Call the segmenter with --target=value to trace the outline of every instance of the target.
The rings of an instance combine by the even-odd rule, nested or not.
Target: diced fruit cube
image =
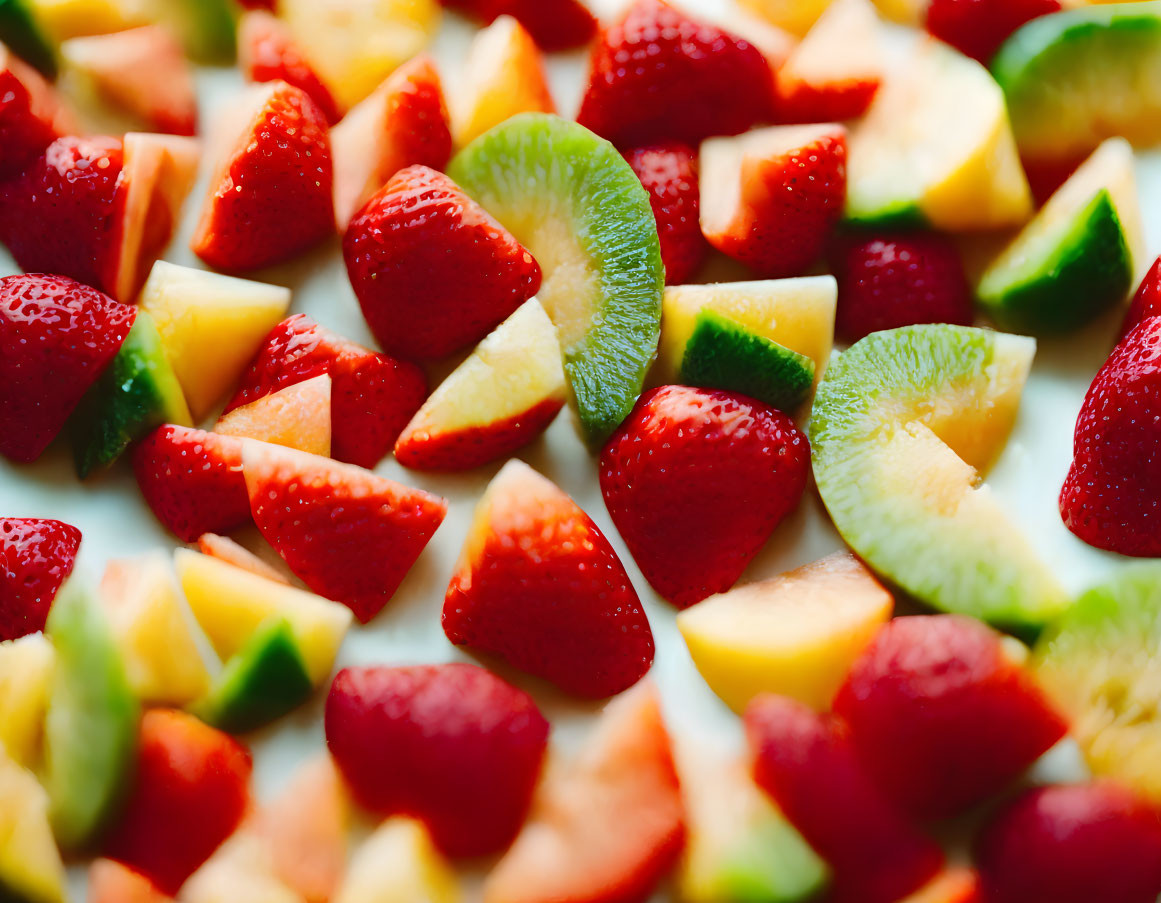
[[[32,634],[16,640],[0,642],[0,756],[6,755],[19,765],[31,768],[39,762],[45,718],[55,658],[52,646],[42,634]]]
[[[0,749],[0,896],[15,903],[64,903],[67,899],[65,871],[50,826],[48,816],[49,803],[45,792],[32,774],[5,756]]]
[[[54,140],[76,130],[72,114],[64,105],[53,87],[34,69],[27,65],[8,47],[0,45],[0,89],[5,100],[0,106],[0,178],[5,180],[16,177],[35,161]],[[8,0],[0,9],[0,40],[11,43],[4,31],[4,15],[21,6],[20,0]]]
[[[71,573],[82,536],[78,529],[61,521],[29,518],[0,518],[0,641],[16,639],[43,630],[53,601],[62,584]]]
[[[231,538],[211,533],[205,533],[198,537],[197,544],[199,551],[257,575],[273,581],[289,585],[289,581],[284,575],[258,556]]]
[[[430,903],[459,903],[462,897],[456,874],[434,846],[426,830],[420,823],[404,818],[394,818],[384,822],[355,852],[348,870],[334,898],[335,903],[409,903],[420,900]]]
[[[109,859],[96,859],[90,867],[87,875],[88,890],[87,903],[173,903],[173,899],[164,894],[146,877],[122,864]]]
[[[700,227],[700,190],[698,178],[698,151],[694,148],[678,141],[636,147],[623,153],[648,193],[657,225],[666,283],[670,285],[684,283],[699,269],[708,248]]]
[[[330,376],[326,373],[288,386],[223,415],[214,426],[214,431],[223,435],[250,438],[328,457],[331,451],[331,396],[332,382]]]
[[[244,14],[238,27],[239,67],[247,79],[254,82],[268,82],[283,81],[305,92],[316,105],[330,124],[338,122],[342,116],[332,95],[303,53],[286,23],[263,9]]]

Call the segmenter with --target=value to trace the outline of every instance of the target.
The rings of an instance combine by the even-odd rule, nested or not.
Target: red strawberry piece
[[[609,513],[647,580],[659,594],[682,609],[733,585],[779,523],[798,504],[806,483],[810,457],[808,441],[788,416],[750,398],[733,393],[667,385],[647,392],[603,450],[600,462],[600,484]]]
[[[328,748],[361,805],[382,816],[402,814],[424,821],[435,843],[451,857],[489,855],[507,848],[519,830],[528,810],[545,755],[549,725],[530,696],[478,666],[458,663],[432,666],[346,668],[336,676],[327,700],[325,723]]]
[[[1118,344],[1091,384],[1078,416],[1074,436],[1074,458],[1059,499],[1062,518],[1071,531],[1090,545],[1127,555],[1151,557],[1161,556],[1161,470],[1157,465],[1157,449],[1161,439],[1161,316],[1143,320]]]
[[[972,57],[987,65],[1006,39],[1022,25],[1040,16],[1060,11],[1062,7],[1059,0],[930,0],[926,15],[926,27],[930,33]]]
[[[245,123],[218,163],[192,243],[192,250],[210,266],[229,271],[253,270],[292,258],[333,233],[332,164],[326,117],[305,92],[282,81],[257,87],[243,98],[234,114]]]
[[[454,644],[501,656],[517,668],[545,678],[571,694],[588,698],[610,697],[634,684],[650,669],[655,647],[645,612],[616,553],[592,520],[562,490],[515,458],[492,480],[479,504],[456,571],[446,593],[442,618],[445,633]]]
[[[1123,787],[1107,782],[1030,789],[1001,810],[983,830],[977,842],[977,856],[985,903],[1030,903],[1035,900],[1062,903],[1154,903],[1161,892],[1161,821],[1156,808]]]
[[[1144,319],[1161,315],[1161,257],[1159,257],[1143,278],[1126,313],[1119,336],[1121,340]]]
[[[313,592],[347,605],[362,623],[370,621],[388,602],[444,518],[448,504],[443,499],[378,476],[366,470],[278,446],[247,442],[243,448],[243,469],[253,517],[259,529],[291,569]]]
[[[589,79],[577,121],[617,145],[635,145],[674,138],[694,145],[709,136],[738,134],[763,121],[771,121],[774,113],[774,75],[762,53],[748,42],[713,25],[692,19],[661,0],[637,0],[621,19],[601,32],[592,54]]]
[[[501,15],[509,15],[517,19],[545,51],[563,50],[583,45],[592,39],[597,30],[597,20],[582,0],[443,0],[444,5],[478,17],[489,23]]]
[[[240,6],[249,10],[263,10],[274,11],[276,7],[276,0],[238,0]]]
[[[249,782],[252,767],[249,752],[229,736],[202,723],[192,715],[175,711],[157,709],[145,712],[141,725],[137,768],[123,814],[103,847],[106,855],[145,875],[163,892],[173,896],[183,883],[239,825],[250,803]]]
[[[754,761],[754,777],[810,844],[832,867],[834,874],[828,903],[895,903],[927,883],[943,866],[941,848],[912,825],[873,783],[858,760],[844,723],[833,715],[819,714],[793,699],[765,695],[752,702],[745,714],[746,731]]]
[[[700,229],[699,212],[698,156],[695,148],[676,142],[638,148],[625,152],[625,157],[648,192],[658,230],[667,284],[681,284],[687,282],[699,268],[704,258],[707,246]]]
[[[285,320],[272,330],[242,380],[241,387],[225,408],[226,412],[259,399],[285,387],[326,373],[331,375],[332,457],[364,467],[374,467],[393,447],[398,436],[421,405],[427,393],[426,377],[417,366],[373,351],[330,332],[302,313]]]
[[[135,319],[136,309],[116,302],[94,289],[62,276],[31,274],[4,277],[0,282],[0,454],[20,462],[34,461],[55,437],[85,393],[118,352]]]
[[[72,571],[82,533],[71,525],[55,520],[24,518],[0,518],[0,641],[11,640],[43,630],[52,603],[61,585]]]
[[[64,106],[53,88],[38,72],[0,45],[0,182],[16,177],[38,158],[55,139],[74,130],[73,116]]]
[[[414,359],[436,359],[475,344],[539,290],[542,272],[533,257],[511,234],[444,175],[424,166],[410,166],[396,173],[361,209],[351,222],[342,243],[349,277],[371,330],[388,353]]]
[[[304,91],[317,106],[329,124],[335,124],[342,116],[332,94],[311,65],[294,39],[288,27],[272,14],[260,10],[245,14],[239,24],[238,35],[239,66],[247,79],[253,82],[274,82],[280,80]]]
[[[1051,707],[1027,670],[1008,656],[998,633],[980,622],[960,615],[899,617],[884,627],[854,665],[835,701],[834,711],[847,720],[854,745],[867,771],[893,800],[917,817],[940,818],[955,815],[1001,791],[1066,734],[1067,724]]]
[[[836,240],[830,255],[839,290],[835,332],[848,342],[855,342],[872,332],[923,323],[946,323],[967,326],[973,322],[972,296],[958,251],[949,239],[935,233],[911,233],[868,235],[856,233]]]
[[[184,542],[194,542],[204,533],[228,532],[250,521],[250,506],[242,473],[241,440],[234,438],[171,424],[160,427],[140,442],[133,454],[133,465],[138,483],[146,502],[162,524]]]

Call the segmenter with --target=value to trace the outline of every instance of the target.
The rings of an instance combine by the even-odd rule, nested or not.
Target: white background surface
[[[1078,591],[1127,561],[1085,546],[1065,529],[1057,513],[1056,499],[1071,456],[1071,432],[1085,391],[1110,348],[1120,313],[1071,337],[1041,343],[1014,435],[988,482],[1070,590]],[[409,472],[388,458],[377,469],[383,475],[441,494],[450,501],[448,517],[392,602],[370,626],[351,629],[338,665],[442,662],[467,658],[448,643],[439,624],[440,606],[477,498],[502,462],[462,475],[440,476]],[[544,437],[519,455],[566,490],[601,527],[621,556],[647,609],[658,649],[651,676],[662,690],[667,717],[674,734],[708,737],[741,750],[740,721],[711,693],[694,669],[674,624],[674,609],[657,598],[640,575],[608,517],[598,487],[594,460],[586,453],[567,409]],[[36,465],[17,466],[0,459],[0,515],[60,518],[84,532],[79,569],[97,580],[107,559],[175,545],[145,507],[126,462],[82,485],[75,478],[65,443],[57,443]],[[335,239],[298,261],[253,276],[294,289],[293,312],[304,311],[341,334],[372,344],[350,287]],[[325,688],[303,709],[248,739],[255,753],[257,794],[269,799],[297,764],[323,749],[321,717]],[[799,510],[782,524],[740,582],[768,577],[825,555],[841,546],[815,494],[809,490]],[[576,743],[600,706],[572,702],[542,683],[506,670],[500,673],[532,692],[554,726],[553,743],[566,748]],[[446,91],[453,92],[474,27],[448,14],[432,51],[444,75]],[[560,112],[572,116],[578,102],[587,63],[584,51],[553,56],[548,67]],[[1144,209],[1148,263],[1161,249],[1161,212],[1148,200],[1161,198],[1161,156],[1141,160],[1138,177]],[[234,69],[198,73],[203,130],[242,81]],[[185,265],[200,265],[188,249],[188,238],[201,203],[205,170],[186,207],[184,227],[164,257]],[[685,7],[712,12],[724,9],[728,0],[685,0]],[[0,275],[18,271],[11,259],[0,250]],[[709,271],[741,278],[720,260]],[[593,4],[602,13],[621,6],[616,0]],[[430,373],[433,387],[448,369]],[[74,887],[80,900],[80,872],[74,872]],[[1062,749],[1066,769],[1073,757]]]

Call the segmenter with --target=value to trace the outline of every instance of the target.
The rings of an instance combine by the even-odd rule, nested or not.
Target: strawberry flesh
[[[12,640],[43,630],[51,605],[61,585],[72,571],[81,539],[81,532],[75,527],[57,520],[18,518],[0,518],[0,641]]]
[[[15,178],[40,157],[51,143],[71,128],[71,119],[54,90],[35,69],[27,65],[0,46],[0,182]]]
[[[657,225],[667,284],[683,284],[693,276],[701,265],[708,247],[701,232],[699,218],[700,193],[697,166],[697,150],[678,141],[636,148],[625,152],[624,156],[648,192]]]
[[[304,55],[286,26],[269,13],[258,11],[245,15],[240,25],[238,39],[240,66],[245,77],[252,82],[271,82],[280,80],[304,91],[317,106],[330,125],[335,123],[342,117],[334,97]]]
[[[1148,318],[1161,315],[1161,257],[1159,257],[1150,268],[1142,280],[1126,313],[1118,339],[1122,339],[1142,321]]]

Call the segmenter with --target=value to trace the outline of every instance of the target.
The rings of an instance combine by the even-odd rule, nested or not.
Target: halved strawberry
[[[185,542],[194,542],[204,533],[227,532],[250,522],[250,507],[242,471],[241,440],[182,426],[170,424],[159,428],[140,442],[133,452],[133,467],[145,501],[164,526]]]
[[[225,156],[219,159],[192,243],[192,250],[211,267],[233,271],[250,270],[290,259],[333,233],[332,164],[326,118],[316,104],[300,89],[280,81],[250,89],[227,116],[228,125],[243,123],[236,130],[223,127],[223,134],[235,139],[225,147]]]
[[[506,658],[513,666],[542,677],[575,695],[591,698],[611,696],[634,684],[647,672],[653,660],[654,644],[648,621],[636,593],[615,551],[591,519],[562,490],[515,458],[492,480],[478,505],[457,568],[446,593],[442,617],[444,631],[452,643]]]
[[[330,125],[336,123],[342,115],[332,94],[305,56],[295,40],[288,26],[269,12],[259,10],[246,13],[241,19],[238,29],[238,46],[239,66],[246,78],[254,82],[274,82],[280,80],[304,91],[315,103]]]
[[[63,104],[53,87],[34,69],[0,44],[0,181],[5,181],[18,175],[42,154],[48,145],[61,136],[75,130],[73,116]]]
[[[271,331],[242,380],[240,388],[225,408],[226,413],[288,386],[326,373],[331,376],[332,456],[338,460],[373,468],[392,448],[398,436],[421,405],[427,393],[426,378],[418,366],[373,351],[331,332],[304,314],[290,316]]]
[[[443,499],[377,476],[369,471],[282,447],[246,442],[243,448],[243,468],[253,519],[265,538],[312,591],[348,606],[363,623],[370,621],[390,599],[446,515],[447,503]]]
[[[387,352],[411,359],[438,359],[477,342],[539,290],[542,271],[530,253],[499,223],[446,176],[424,166],[411,166],[396,173],[353,218],[342,243],[348,274],[370,328]]]
[[[22,518],[0,518],[0,641],[12,640],[44,629],[49,610],[60,586],[72,571],[81,539],[81,532],[75,527],[57,520]]]
[[[472,14],[490,23],[503,14],[517,19],[543,49],[550,51],[569,49],[587,43],[597,32],[597,20],[585,4],[579,0],[442,0],[444,5]]]
[[[657,225],[667,285],[686,283],[698,269],[708,248],[700,228],[699,216],[700,194],[698,180],[698,155],[696,149],[677,141],[631,149],[624,156],[648,192]]]
[[[1150,317],[1161,315],[1161,257],[1158,257],[1143,278],[1126,312],[1118,339],[1122,339],[1141,321]]]
[[[589,80],[576,121],[616,144],[640,144],[673,138],[694,144],[712,135],[738,134],[761,122],[772,120],[774,113],[773,73],[761,52],[748,42],[711,24],[689,18],[662,0],[637,0],[620,20],[603,30],[593,51]]]

